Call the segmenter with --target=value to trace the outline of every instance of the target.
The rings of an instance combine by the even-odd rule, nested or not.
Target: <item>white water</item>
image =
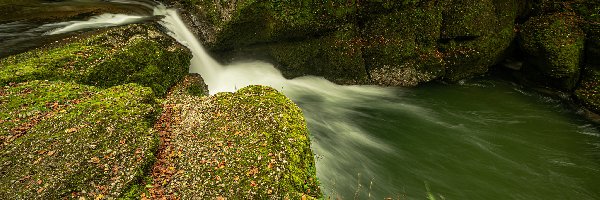
[[[76,21],[62,22],[51,24],[44,25],[39,28],[54,27],[62,27],[46,33],[46,35],[50,35],[59,34],[81,30],[85,29],[107,27],[116,26],[118,25],[135,23],[144,20],[146,16],[136,16],[121,14],[112,14],[108,13],[97,16],[95,16],[85,21]]]

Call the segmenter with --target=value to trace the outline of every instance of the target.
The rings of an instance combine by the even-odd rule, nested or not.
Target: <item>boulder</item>
[[[170,136],[170,153],[161,161],[166,170],[157,170],[165,176],[159,175],[157,181],[162,194],[167,196],[172,195],[185,199],[196,198],[206,199],[223,198],[264,199],[276,198],[287,199],[296,199],[317,198],[321,196],[316,175],[314,158],[310,148],[309,133],[301,110],[289,99],[274,89],[266,86],[249,86],[232,93],[221,93],[208,97],[197,97],[186,95],[169,97],[166,102],[173,106],[172,119],[176,119],[169,130]]]
[[[157,113],[156,104],[152,90],[137,84],[126,84],[105,89],[59,81],[30,81],[6,86],[0,89],[0,134],[3,140],[0,149],[0,199],[34,199],[87,198],[91,199],[116,198],[125,194],[130,186],[138,182],[145,174],[155,159],[154,154],[158,145],[158,136],[151,128]]]
[[[34,80],[55,80],[74,81],[79,83],[101,87],[110,87],[127,83],[136,83],[150,87],[160,96],[164,95],[169,87],[178,81],[187,74],[191,57],[191,52],[178,43],[172,38],[160,32],[154,24],[138,24],[106,29],[81,38],[73,38],[47,47],[8,57],[0,60],[0,84],[16,83]]]
[[[519,40],[519,44],[521,48],[527,55],[526,59],[527,63],[524,70],[532,78],[556,88],[566,90],[570,90],[574,88],[578,81],[584,50],[585,34],[580,28],[577,23],[578,17],[572,13],[557,13],[555,14],[538,16],[530,19],[523,25]]]

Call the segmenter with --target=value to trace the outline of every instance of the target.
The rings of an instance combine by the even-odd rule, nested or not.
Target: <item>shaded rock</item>
[[[594,23],[593,22],[585,24],[584,29],[586,33],[585,56],[585,63],[595,66],[600,69],[600,22],[598,23]]]
[[[437,42],[439,38],[442,22],[442,4],[434,1],[428,1],[418,5],[407,4],[397,8],[388,2],[375,3],[370,1],[362,10],[364,23],[362,29],[363,41],[363,57],[371,79],[375,83],[381,85],[414,86],[420,83],[431,81],[444,75],[444,63],[442,59],[442,55],[438,50]],[[381,14],[370,7],[379,7],[387,11]]]
[[[198,33],[205,46],[226,60],[232,54],[245,56],[259,54],[255,57],[270,61],[289,78],[305,75],[317,75],[338,83],[366,83],[371,82],[382,85],[393,85],[412,86],[437,79],[443,79],[454,81],[484,73],[502,58],[505,50],[514,38],[514,22],[522,6],[513,0],[459,1],[453,2],[429,1],[380,1],[342,2],[334,1],[324,2],[228,1],[224,2],[204,1],[170,0],[190,9],[188,13],[196,13],[199,17],[188,17],[196,28],[203,28]]]
[[[591,66],[587,66],[583,72],[582,80],[576,89],[574,93],[576,98],[580,102],[586,107],[596,113],[600,113],[600,68],[592,68]]]
[[[90,36],[82,38],[75,38],[70,41],[45,48],[35,50],[5,58],[0,61],[0,84],[6,84],[12,82],[22,82],[32,80],[56,80],[75,81],[79,83],[103,87],[108,87],[128,83],[136,83],[150,87],[159,95],[164,95],[167,89],[182,78],[188,72],[189,62],[191,55],[190,51],[168,36],[160,32],[153,24],[140,24],[106,29]]]
[[[569,90],[574,88],[579,78],[580,66],[583,55],[585,36],[584,32],[579,28],[577,23],[578,17],[570,13],[556,13],[558,14],[546,15],[532,18],[525,23],[519,39],[520,47],[529,55],[526,61],[530,64],[525,66],[525,72],[534,79],[560,89]]]
[[[506,50],[515,37],[514,22],[517,17],[518,7],[517,2],[512,0],[486,1],[468,0],[470,1],[455,1],[447,2],[444,8],[440,42],[440,50],[444,55],[444,60],[446,64],[446,73],[443,78],[450,81],[456,81],[467,78],[487,72],[489,67],[498,63],[504,56]]]

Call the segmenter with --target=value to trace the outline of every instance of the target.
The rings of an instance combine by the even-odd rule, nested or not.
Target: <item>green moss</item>
[[[188,50],[179,45],[171,38],[158,32],[153,25],[129,25],[123,27],[113,28],[98,34],[66,44],[48,48],[35,50],[0,60],[0,84],[7,84],[11,82],[22,82],[32,80],[57,80],[74,81],[80,83],[103,87],[109,87],[126,83],[138,83],[152,88],[158,95],[163,95],[169,87],[179,80],[186,74],[191,54]]]
[[[367,79],[366,71],[364,68],[361,49],[358,43],[357,31],[354,26],[348,25],[343,29],[334,33],[330,36],[302,41],[294,42],[285,42],[267,45],[265,49],[268,55],[275,60],[285,77],[291,78],[308,75],[313,75],[322,76],[329,80],[339,83],[346,83],[350,82],[357,83],[364,83]]]
[[[576,24],[577,19],[576,16],[568,13],[558,13],[558,14],[536,17],[529,20],[524,24],[522,33],[519,42],[522,49],[531,56],[530,63],[547,78],[552,81],[543,81],[561,89],[572,89],[578,81],[580,60],[582,59],[585,38],[585,34]]]
[[[202,86],[198,85],[191,85],[191,86],[187,88],[188,95],[189,94],[195,96],[204,96],[206,95],[203,90]]]
[[[290,100],[272,88],[261,86],[248,86],[235,93],[220,93],[204,99],[194,105],[182,105],[182,124],[174,132],[185,132],[170,141],[182,153],[174,159],[174,168],[178,171],[166,186],[166,190],[179,194],[182,199],[195,197],[206,198],[226,197],[251,199],[286,198],[298,199],[303,195],[317,197],[321,195],[316,177],[314,158],[311,150],[308,132],[301,110]],[[190,129],[193,135],[187,135]]]
[[[69,197],[74,198],[81,196],[92,198],[101,196],[112,197],[120,196],[128,186],[143,176],[153,161],[158,142],[157,135],[151,128],[157,112],[152,89],[134,84],[126,84],[99,91],[91,87],[74,88],[69,93],[78,93],[82,89],[88,88],[90,92],[98,91],[88,98],[59,110],[27,131],[25,135],[17,139],[0,150],[0,199],[19,198],[29,199],[33,198],[56,199]],[[47,87],[61,87],[63,91],[71,88],[63,88],[64,83],[49,83]],[[51,98],[52,93],[41,98]]]
[[[493,30],[496,23],[496,19],[494,1],[490,0],[455,0],[447,2],[443,13],[444,17],[444,22],[442,27],[441,38],[453,38],[471,36],[480,36],[489,34],[489,31]],[[508,13],[511,11],[509,10],[504,12]]]
[[[87,98],[97,91],[95,88],[87,86],[71,83],[40,81],[33,81],[0,88],[0,128],[0,147],[4,146],[26,132],[26,130],[41,120],[49,116],[53,112]]]
[[[444,59],[446,63],[446,73],[443,79],[453,82],[487,72],[489,67],[499,62],[503,57],[505,52],[515,37],[514,26],[514,20],[517,18],[518,6],[515,1],[507,0],[500,0],[498,1],[455,1],[449,2],[444,12],[444,22],[442,28],[442,34],[440,46],[440,50],[444,55]]]
[[[208,7],[207,14],[219,32],[214,44],[207,44],[208,47],[215,50],[220,50],[246,46],[252,44],[279,41],[285,41],[294,38],[304,38],[336,30],[340,24],[345,24],[353,20],[357,10],[357,1],[292,1],[270,0],[268,1],[242,1],[238,3],[226,3],[216,4],[211,1],[201,1],[196,4]]]
[[[441,60],[441,55],[437,49],[437,41],[439,38],[442,19],[442,5],[434,2],[428,2],[422,4],[411,6],[407,8],[383,14],[370,14],[366,19],[365,25],[362,29],[365,47],[363,49],[365,63],[374,82],[384,85],[394,85],[413,86],[422,82],[426,82],[443,75],[444,66]],[[422,74],[428,74],[423,77]]]
[[[597,113],[600,113],[600,70],[591,68],[592,67],[587,67],[583,74],[582,79],[580,83],[574,93],[576,98],[584,105],[589,109]]]

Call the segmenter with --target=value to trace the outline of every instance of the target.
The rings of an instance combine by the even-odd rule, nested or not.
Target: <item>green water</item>
[[[320,96],[307,94],[301,97],[292,97],[304,110],[312,137],[312,147],[317,156],[317,172],[324,193],[331,198],[354,199],[380,199],[390,197],[396,199],[428,199],[430,195],[436,199],[600,199],[600,132],[598,128],[561,104],[558,100],[526,90],[507,81],[485,79],[458,85],[433,84],[413,89],[394,89],[387,92],[391,94],[368,97],[350,96],[343,107]]]

